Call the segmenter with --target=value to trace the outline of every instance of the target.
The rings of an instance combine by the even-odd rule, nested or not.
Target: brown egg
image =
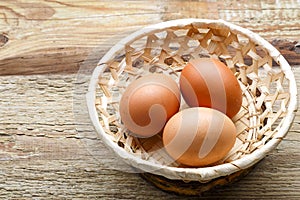
[[[224,113],[231,118],[237,114],[241,107],[242,103],[242,92],[238,82],[236,78],[229,68],[224,64],[217,59],[205,58],[200,59],[192,60],[186,65],[182,71],[180,79],[180,89],[184,99],[189,106],[194,107],[198,106],[203,107],[208,107],[216,109]]]
[[[160,74],[151,74],[140,78],[134,81],[128,86],[121,99],[119,108],[121,119],[127,129],[129,129],[132,133],[138,137],[150,137],[158,133],[162,130],[168,119],[178,112],[180,105],[180,91],[178,86],[176,82],[170,77],[166,75]]]
[[[221,112],[214,109],[202,107],[196,107],[192,108],[188,108],[177,113],[167,122],[163,132],[163,143],[166,150],[172,158],[182,164],[195,167],[206,166],[214,163],[225,157],[234,145],[236,138],[236,129],[231,119]]]

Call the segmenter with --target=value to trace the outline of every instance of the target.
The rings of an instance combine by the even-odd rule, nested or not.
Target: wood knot
[[[2,34],[0,34],[0,47],[4,46],[8,41],[9,39],[6,35]]]
[[[298,54],[300,54],[300,41],[298,42],[294,45],[294,51]]]

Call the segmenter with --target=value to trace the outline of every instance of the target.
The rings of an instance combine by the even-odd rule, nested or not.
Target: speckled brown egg
[[[224,158],[235,144],[236,136],[236,128],[231,119],[221,112],[214,109],[202,107],[196,107],[192,108],[188,108],[181,111],[174,115],[167,123],[163,132],[163,143],[166,150],[173,159],[182,164],[195,167],[208,166]]]
[[[189,106],[193,107],[197,106],[204,107],[208,107],[216,109],[224,113],[231,118],[237,114],[241,107],[242,103],[242,92],[239,84],[236,78],[230,69],[223,63],[216,59],[208,58],[202,58],[198,59],[192,60],[183,68],[180,78],[180,89],[184,99]]]
[[[126,89],[122,96],[119,109],[120,113],[121,119],[126,128],[130,130],[132,134],[138,137],[150,137],[162,131],[168,119],[178,112],[180,105],[180,91],[178,86],[176,82],[169,76],[161,74],[149,74],[151,75],[144,76],[132,82]]]

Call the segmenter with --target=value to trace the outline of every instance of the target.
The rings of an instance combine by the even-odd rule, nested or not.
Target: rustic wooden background
[[[162,1],[150,0],[133,1],[61,0],[0,0],[0,199],[7,199],[185,199],[187,198],[166,193],[154,187],[136,174],[115,170],[120,162],[103,145],[96,137],[88,117],[84,97],[90,75],[97,62],[111,46],[126,35],[146,25],[172,19],[194,17],[200,18],[223,19],[245,27],[259,34],[274,44],[291,63],[298,83],[300,83],[300,46],[300,2],[295,0],[239,1],[184,1],[166,0]],[[204,198],[251,199],[300,199],[300,115],[298,112],[289,134],[280,145],[268,156],[244,179],[227,187],[218,189],[204,194]]]

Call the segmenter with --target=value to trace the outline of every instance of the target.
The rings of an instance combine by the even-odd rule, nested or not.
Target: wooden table
[[[300,83],[300,47],[300,2],[295,0],[276,1],[210,1],[206,2],[192,1],[133,1],[61,0],[32,0],[28,1],[0,0],[0,7],[0,199],[186,199],[186,197],[166,193],[156,188],[136,174],[113,170],[120,162],[97,138],[89,119],[85,103],[85,94],[90,75],[97,62],[112,45],[129,33],[146,25],[172,19],[193,17],[214,19],[221,18],[254,31],[273,43],[289,61],[292,66],[298,83]],[[236,183],[204,194],[204,198],[253,199],[300,199],[300,114],[298,113],[287,136],[280,145],[255,168],[247,177]]]

